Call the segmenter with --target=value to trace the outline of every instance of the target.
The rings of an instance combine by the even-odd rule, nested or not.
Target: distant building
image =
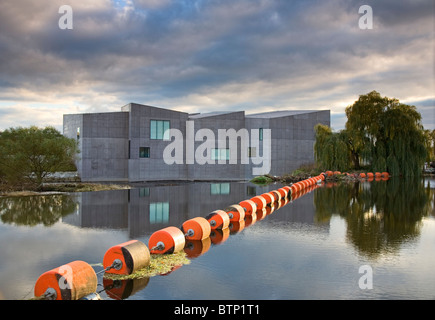
[[[82,181],[118,181],[135,182],[163,180],[248,180],[262,172],[278,176],[293,171],[303,164],[314,162],[314,126],[319,123],[330,126],[330,110],[312,111],[279,111],[245,115],[245,111],[227,112],[216,112],[201,114],[193,114],[133,103],[121,107],[121,112],[71,114],[63,115],[63,132],[65,136],[79,140],[80,151],[76,165]],[[238,148],[232,148],[231,140]]]

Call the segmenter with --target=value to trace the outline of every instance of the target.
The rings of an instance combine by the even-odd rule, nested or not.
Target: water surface
[[[232,225],[227,234],[185,248],[192,263],[174,270],[171,274],[113,284],[99,276],[99,289],[102,299],[164,300],[169,299],[217,299],[221,300],[292,299],[434,299],[435,275],[435,245],[434,181],[391,179],[387,181],[329,184],[310,189],[270,212],[258,212],[257,220]],[[4,299],[30,299],[33,295],[33,287],[38,277],[46,271],[75,260],[87,261],[98,273],[105,252],[112,246],[133,239],[146,243],[153,232],[170,225],[180,227],[184,221],[199,216],[206,216],[213,211],[280,187],[281,185],[258,186],[248,183],[193,183],[165,185],[145,185],[126,190],[75,193],[58,195],[0,198],[0,257],[0,297]],[[369,266],[372,271],[372,289],[361,288],[362,266]]]

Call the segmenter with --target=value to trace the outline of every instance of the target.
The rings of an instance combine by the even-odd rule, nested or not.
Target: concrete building
[[[214,112],[202,114],[192,114],[150,106],[131,103],[122,107],[120,112],[73,114],[63,115],[63,132],[65,136],[78,140],[80,152],[77,161],[77,168],[82,181],[114,181],[136,182],[162,180],[248,180],[260,173],[267,173],[278,176],[292,171],[301,165],[314,162],[314,126],[319,123],[330,126],[330,110],[280,111],[246,115],[244,111],[226,112]]]

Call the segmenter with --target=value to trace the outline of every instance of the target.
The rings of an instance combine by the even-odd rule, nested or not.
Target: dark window
[[[142,158],[150,158],[150,148],[148,147],[140,147],[139,150],[139,157]]]

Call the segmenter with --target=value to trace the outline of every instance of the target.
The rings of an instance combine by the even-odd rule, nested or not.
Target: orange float
[[[359,175],[361,178],[365,178],[368,176],[364,173],[360,173]]]
[[[126,275],[132,274],[132,273],[149,265],[150,261],[150,254],[149,250],[145,244],[140,241],[136,240],[132,240],[112,247],[108,250],[106,252],[103,259],[103,266],[106,273]]]
[[[251,214],[256,212],[257,208],[257,206],[255,202],[251,200],[244,200],[239,203],[239,205],[245,209],[245,216],[251,215]]]
[[[291,194],[293,195],[295,193],[300,192],[298,191],[302,190],[302,185],[298,182],[294,184],[290,187],[292,191]]]
[[[184,248],[185,244],[185,237],[183,232],[178,228],[171,226],[157,231],[152,234],[149,240],[148,245],[150,249],[150,253],[155,254],[167,254],[180,252]]]
[[[197,217],[188,220],[184,222],[181,228],[185,236],[186,240],[201,240],[205,239],[210,236],[211,228],[210,223],[205,218],[201,217]]]
[[[260,195],[265,199],[267,204],[269,204],[273,203],[275,199],[273,195],[269,193],[265,193]]]
[[[291,194],[291,188],[288,186],[284,186],[283,189],[285,189],[287,192],[287,196],[288,198]],[[278,198],[278,201],[281,200],[282,196],[279,200]]]
[[[235,222],[244,220],[245,216],[245,211],[243,207],[237,204],[233,204],[225,209],[224,211],[227,212],[231,222]]]
[[[50,300],[78,300],[88,295],[96,292],[98,282],[96,274],[94,270],[90,265],[83,261],[74,261],[43,273],[37,280],[34,287],[34,293],[35,297]]]
[[[221,210],[216,210],[209,214],[206,218],[210,224],[210,226],[212,230],[217,229],[223,229],[228,228],[230,221],[228,214],[225,211]]]
[[[256,204],[257,208],[257,210],[263,209],[267,204],[265,199],[261,196],[256,196],[250,199],[250,200],[254,202]]]
[[[280,193],[282,198],[287,197],[288,193],[287,189],[283,188],[279,188],[277,191]]]

